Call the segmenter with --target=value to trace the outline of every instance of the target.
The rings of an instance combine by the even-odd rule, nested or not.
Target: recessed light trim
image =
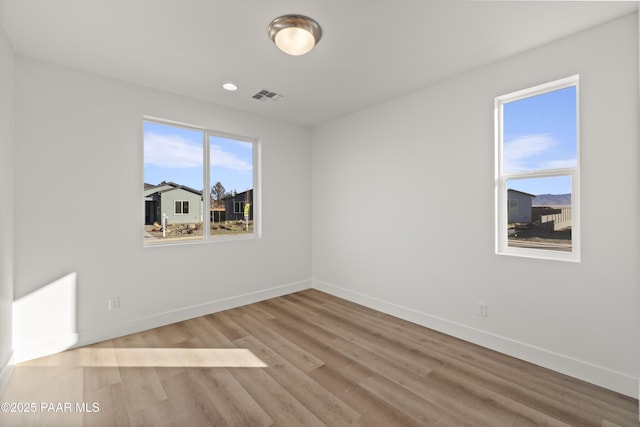
[[[222,85],[222,86],[225,90],[230,91],[234,91],[238,90],[238,86],[235,84],[231,82],[227,82]]]

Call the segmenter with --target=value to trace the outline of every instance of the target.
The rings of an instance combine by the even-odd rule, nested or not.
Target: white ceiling
[[[638,2],[586,1],[557,2],[553,1],[511,2],[420,0],[0,0],[2,23],[16,53],[236,109],[306,126],[312,126],[503,58],[565,36],[637,10]],[[275,17],[288,13],[306,14],[317,20],[323,28],[323,38],[313,51],[302,57],[290,57],[279,51],[268,38],[267,26]],[[251,97],[263,88],[284,95],[279,101],[262,102]],[[240,86],[237,92],[226,92],[220,86],[230,80]]]

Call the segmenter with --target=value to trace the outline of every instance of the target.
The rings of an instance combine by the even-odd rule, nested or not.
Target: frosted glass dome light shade
[[[284,15],[272,21],[268,28],[270,37],[277,47],[287,54],[295,56],[303,55],[311,50],[318,42],[322,35],[322,30],[318,23],[314,20],[305,16],[299,15]]]
[[[298,56],[308,52],[315,46],[315,40],[309,32],[300,28],[291,27],[280,30],[275,36],[274,42],[281,50],[290,55]]]

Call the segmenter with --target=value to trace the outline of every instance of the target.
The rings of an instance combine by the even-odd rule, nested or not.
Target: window
[[[517,215],[518,213],[518,206],[517,199],[508,199],[508,214],[510,218],[513,215]]]
[[[174,213],[177,215],[183,214],[185,215],[189,214],[189,201],[175,201],[175,209]]]
[[[498,97],[495,101],[496,137],[496,253],[503,254],[552,259],[580,261],[579,192],[579,152],[578,75]]]
[[[258,141],[242,138],[203,129],[193,126],[185,126],[151,119],[144,121],[144,201],[145,207],[143,239],[145,245],[209,241],[257,237],[259,229],[255,197],[259,194],[256,190],[257,178]]]

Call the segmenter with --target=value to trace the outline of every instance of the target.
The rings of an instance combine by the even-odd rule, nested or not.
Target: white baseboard
[[[349,290],[317,279],[312,279],[312,287],[330,294],[394,316],[447,334],[517,358],[585,381],[638,399],[640,392],[639,379],[629,375],[567,356],[491,333],[459,323],[425,313],[371,296]]]
[[[311,288],[311,280],[305,280],[267,289],[203,303],[126,321],[121,323],[113,324],[97,329],[78,332],[78,343],[73,347],[78,347],[162,326],[242,306],[304,290]]]
[[[78,347],[154,328],[229,309],[230,309],[311,288],[311,280],[305,280],[258,291],[212,301],[168,311],[104,326],[96,329],[87,330],[76,333],[16,345],[14,352],[14,362],[18,363],[53,354],[72,348]]]
[[[3,365],[0,365],[0,397],[2,396],[5,389],[7,385],[15,364],[14,359],[14,354],[12,351]]]

